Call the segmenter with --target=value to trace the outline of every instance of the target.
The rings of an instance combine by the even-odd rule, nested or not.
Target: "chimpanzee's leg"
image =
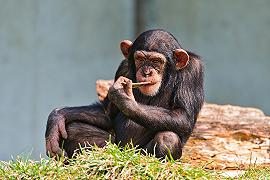
[[[171,154],[174,159],[178,159],[179,158],[182,156],[182,145],[181,141],[179,137],[176,133],[169,131],[165,131],[161,132],[158,132],[154,137],[144,148],[145,149],[146,149],[148,153],[154,154],[155,152],[156,157],[164,157],[167,155]]]
[[[66,129],[67,131],[68,137],[64,142],[63,148],[64,148],[67,153],[68,157],[72,157],[73,154],[75,150],[80,148],[81,147],[89,147],[89,145],[94,145],[95,143],[98,147],[102,147],[106,145],[106,141],[112,140],[110,141],[114,142],[114,137],[111,133],[101,129],[92,125],[80,122],[74,122],[72,123],[67,125]]]
[[[68,124],[66,128],[68,136],[68,137],[65,141],[64,139],[64,143],[63,147],[67,153],[68,157],[72,157],[73,154],[75,150],[80,148],[81,147],[89,147],[89,145],[94,145],[95,143],[98,147],[102,147],[106,145],[106,141],[109,141],[109,138],[111,138],[111,141],[114,142],[114,136],[109,133],[111,132],[108,132],[102,129],[89,124],[84,123],[80,122],[73,122],[69,124]]]

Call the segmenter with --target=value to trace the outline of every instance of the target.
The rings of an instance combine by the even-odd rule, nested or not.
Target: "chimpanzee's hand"
[[[132,90],[132,80],[129,79],[125,77],[121,76],[116,80],[116,81],[110,88],[108,92],[109,98],[110,100],[116,104],[123,103],[124,103],[128,100],[135,101],[135,99]]]
[[[62,138],[66,139],[67,137],[67,133],[65,127],[65,118],[63,114],[62,112],[61,114],[61,109],[54,109],[50,114],[48,118],[45,136],[46,144],[46,152],[48,156],[64,155],[59,145],[60,141],[60,138]]]

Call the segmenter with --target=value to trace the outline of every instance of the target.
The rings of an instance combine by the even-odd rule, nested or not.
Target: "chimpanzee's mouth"
[[[158,82],[144,81],[143,82],[139,82],[139,83],[143,83],[143,85],[139,87],[147,87],[157,84]]]
[[[151,83],[149,82],[138,82],[136,83],[132,83],[132,88],[137,88],[148,85]]]

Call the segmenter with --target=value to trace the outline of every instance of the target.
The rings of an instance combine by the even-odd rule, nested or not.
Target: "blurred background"
[[[270,100],[269,96],[270,88],[270,0],[203,0],[118,0],[114,1],[106,0],[81,0],[77,1],[69,0],[0,0],[0,124],[0,160],[6,160],[17,155],[26,155],[30,153],[32,158],[38,158],[40,154],[45,154],[45,147],[44,136],[47,117],[51,110],[56,107],[86,105],[97,101],[95,83],[96,79],[112,79],[117,67],[123,58],[119,49],[119,42],[124,39],[133,40],[142,31],[154,28],[163,28],[174,34],[185,49],[193,51],[202,56],[204,60],[206,73],[206,101],[214,103],[257,107],[263,109],[266,114],[270,114]]]

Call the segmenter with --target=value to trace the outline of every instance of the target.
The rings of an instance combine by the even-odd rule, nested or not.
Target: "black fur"
[[[147,96],[143,94],[137,89],[133,89],[133,93],[137,103],[124,98],[120,92],[110,90],[102,104],[80,107],[63,108],[60,113],[65,117],[68,134],[68,138],[64,146],[69,156],[72,156],[73,152],[82,141],[87,141],[91,144],[95,143],[100,146],[104,146],[104,141],[108,139],[108,134],[112,135],[114,142],[124,144],[132,141],[136,145],[153,153],[153,148],[156,147],[156,156],[163,157],[168,154],[168,148],[174,158],[179,158],[182,154],[182,149],[187,140],[190,136],[195,125],[198,114],[204,102],[203,69],[201,58],[192,52],[188,52],[190,60],[187,66],[180,70],[176,69],[173,53],[175,49],[182,48],[174,36],[163,30],[150,30],[141,34],[134,42],[132,46],[129,50],[129,55],[128,59],[122,61],[115,75],[115,81],[122,75],[136,82],[136,72],[134,60],[134,52],[138,50],[152,51],[161,53],[165,56],[167,60],[161,86],[158,93],[153,96]],[[52,114],[49,117],[47,126],[46,137],[48,139],[53,126],[57,125],[57,117]],[[97,130],[100,129],[100,134]],[[88,132],[93,130],[93,133]]]
[[[176,71],[175,62],[173,56],[173,52],[175,49],[182,48],[175,37],[168,32],[160,29],[156,30],[150,30],[143,33],[135,40],[131,49],[130,48],[129,65],[129,77],[134,81],[136,81],[136,76],[134,59],[133,55],[135,51],[140,50],[153,51],[161,53],[166,57],[168,61],[163,79],[162,87],[157,95],[153,97],[147,97],[143,95],[137,90],[134,91],[135,97],[139,97],[138,101],[143,103],[168,109],[179,108],[184,109],[188,116],[193,130],[199,112],[203,104],[204,100],[204,75],[202,62],[200,57],[194,53],[187,51],[190,57],[190,61],[188,65],[184,69]],[[183,138],[184,142],[188,139],[190,132]]]

